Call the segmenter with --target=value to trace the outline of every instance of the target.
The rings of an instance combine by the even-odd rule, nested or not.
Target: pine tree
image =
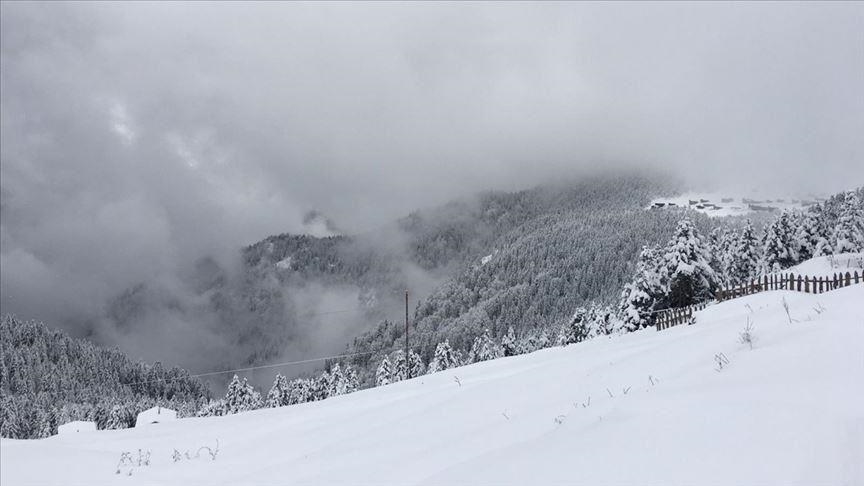
[[[833,248],[834,254],[849,253],[864,251],[864,217],[858,197],[854,191],[848,191],[845,195],[836,224],[832,232]]]
[[[713,298],[714,292],[718,285],[716,274],[710,266],[708,253],[697,230],[689,219],[683,219],[679,223],[672,238],[665,248],[664,258],[666,269],[666,277],[668,292],[664,303],[666,307],[682,307]]]
[[[404,380],[408,378],[407,361],[404,351],[400,349],[392,353],[392,365],[391,382],[396,382]]]
[[[352,393],[359,390],[360,386],[359,377],[356,368],[347,363],[343,372],[345,379],[345,393]]]
[[[518,349],[517,342],[513,328],[509,327],[507,332],[502,339],[501,345],[504,357],[513,356],[518,354]]]
[[[130,426],[129,421],[129,417],[130,413],[124,405],[116,404],[111,407],[104,429],[112,430],[128,428]]]
[[[327,383],[327,397],[339,396],[347,393],[347,381],[338,362],[333,364],[329,372],[324,374],[322,379]]]
[[[414,378],[423,375],[425,371],[423,362],[420,356],[412,350],[409,350],[408,355],[408,378]]]
[[[734,285],[740,285],[749,282],[759,275],[759,266],[761,250],[751,222],[748,218],[744,227],[738,237],[732,252],[732,263],[731,263],[729,284]]]
[[[282,374],[277,374],[273,384],[267,396],[267,406],[273,408],[289,405],[289,398],[290,392],[288,380]]]
[[[640,254],[636,266],[636,270],[633,281],[625,285],[621,295],[619,307],[619,314],[622,321],[622,328],[627,331],[632,331],[653,325],[654,319],[653,313],[666,293],[661,278],[661,271],[663,262],[656,248],[645,246]]]
[[[380,364],[377,369],[376,376],[376,386],[383,386],[389,384],[393,381],[393,371],[391,363],[388,357],[384,356]]]
[[[784,210],[766,229],[763,241],[762,270],[763,274],[778,272],[791,266],[798,262],[797,244],[794,240],[794,233],[791,226],[789,213]]]
[[[309,379],[299,378],[291,381],[288,402],[291,404],[305,403],[312,400],[311,393],[312,385]]]
[[[433,358],[428,367],[428,373],[433,373],[453,368],[460,365],[458,356],[446,340],[443,342],[437,344]]]
[[[495,359],[502,356],[503,352],[500,347],[492,338],[488,328],[481,335],[477,336],[473,342],[469,355],[469,362],[472,363]]]
[[[560,346],[581,342],[587,338],[590,330],[589,327],[591,317],[588,310],[584,307],[578,307],[572,318],[563,324],[559,332],[557,343]]]
[[[246,411],[253,410],[259,407],[261,399],[259,395],[245,377],[241,382],[238,376],[234,375],[228,387],[224,401],[225,401],[226,413],[233,414]]]

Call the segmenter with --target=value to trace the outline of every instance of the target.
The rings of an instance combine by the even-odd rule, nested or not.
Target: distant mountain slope
[[[429,361],[435,343],[446,340],[466,352],[472,340],[487,328],[494,337],[501,337],[511,326],[519,336],[558,326],[571,315],[576,307],[588,301],[616,302],[624,282],[632,277],[633,261],[643,245],[665,242],[685,210],[671,211],[644,211],[646,202],[663,188],[638,178],[592,180],[566,187],[545,187],[507,195],[508,203],[493,206],[497,212],[491,221],[501,220],[508,223],[498,225],[499,231],[482,240],[485,246],[473,252],[461,271],[418,304],[412,320],[411,341],[413,345],[430,345],[422,349],[423,358]],[[350,350],[360,352],[389,348],[404,335],[403,327],[386,322],[378,328],[356,339]],[[690,212],[691,216],[707,235],[715,222],[703,215]],[[358,358],[355,363],[362,367],[378,357]]]
[[[177,368],[166,369],[158,362],[152,365],[132,361],[118,350],[101,348],[85,340],[73,339],[38,322],[20,320],[12,316],[4,316],[0,321],[0,436],[15,438],[38,438],[56,434],[58,425],[73,420],[95,420],[102,429],[134,425],[135,414],[156,404],[182,409],[187,404],[194,413],[193,403],[210,397],[206,386],[194,379],[184,370]]]
[[[143,429],[82,433],[34,441],[2,441],[1,484],[241,484],[762,484],[862,484],[860,446],[864,444],[861,352],[864,284],[817,295],[779,291],[761,293],[714,305],[696,314],[696,324],[657,332],[651,329],[466,366],[321,401],[220,417],[183,419]],[[136,459],[138,449],[150,454],[149,465],[128,464],[116,475],[118,459],[127,450]],[[737,340],[748,319],[755,324],[753,349]],[[215,461],[200,447],[218,445]],[[790,324],[783,303],[798,322]],[[714,357],[722,352],[722,369]],[[50,467],[33,467],[50,460]]]
[[[438,328],[457,343],[489,324],[499,333],[505,321],[527,328],[547,325],[570,313],[575,305],[589,298],[610,301],[620,289],[632,259],[643,244],[666,239],[679,215],[672,211],[656,214],[642,210],[654,195],[670,192],[671,184],[660,177],[641,176],[608,176],[514,192],[487,192],[471,198],[415,212],[392,224],[363,234],[324,237],[284,234],[269,237],[243,249],[239,270],[228,271],[209,259],[199,261],[180,288],[167,289],[145,285],[127,292],[113,302],[105,318],[116,328],[127,329],[145,326],[154,318],[204,328],[224,344],[207,355],[215,356],[210,368],[262,363],[285,357],[302,358],[337,351],[366,331],[403,314],[404,290],[410,289],[412,302],[420,301],[413,319],[424,341],[433,342]],[[378,346],[390,343],[369,343],[368,334],[357,341]]]

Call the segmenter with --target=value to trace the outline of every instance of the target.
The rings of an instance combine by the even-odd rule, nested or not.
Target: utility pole
[[[410,378],[409,373],[409,357],[408,353],[409,349],[408,344],[408,323],[409,325],[408,316],[408,291],[406,288],[405,295],[405,375],[406,379]]]

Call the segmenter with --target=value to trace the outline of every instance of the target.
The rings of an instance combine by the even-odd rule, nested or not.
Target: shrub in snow
[[[222,416],[227,414],[226,409],[225,401],[221,399],[217,400],[211,400],[200,409],[196,415],[199,417]]]
[[[746,318],[746,322],[744,330],[739,333],[739,342],[742,344],[747,344],[752,351],[754,341],[755,343],[754,328],[752,322],[749,316]]]

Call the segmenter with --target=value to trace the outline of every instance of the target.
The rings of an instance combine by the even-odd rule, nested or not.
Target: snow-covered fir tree
[[[291,381],[289,395],[289,405],[303,403],[305,403],[312,400],[311,394],[312,392],[312,382],[308,379],[302,378],[298,378]]]
[[[448,341],[445,341],[436,345],[435,353],[428,367],[428,373],[433,373],[453,368],[461,365],[461,360],[458,355],[457,351],[453,350]]]
[[[832,233],[833,253],[838,254],[864,251],[864,216],[862,216],[862,211],[860,202],[855,191],[850,191],[845,193],[844,200],[841,206],[837,221]]]
[[[391,382],[396,382],[404,380],[408,378],[407,359],[403,350],[399,349],[394,352],[391,359],[392,365]]]
[[[413,350],[409,350],[408,354],[407,365],[408,369],[407,373],[407,378],[414,378],[423,375],[425,371],[425,367],[421,357]]]
[[[235,373],[230,383],[224,399],[225,405],[225,410],[227,414],[233,414],[256,409],[260,407],[261,401],[260,395],[244,377],[242,382]]]
[[[268,393],[266,403],[268,407],[278,407],[285,406],[290,404],[290,386],[288,380],[281,374],[278,373],[271,388]]]
[[[759,270],[761,250],[758,238],[756,237],[751,220],[749,218],[738,235],[731,252],[731,264],[728,270],[727,279],[729,285],[739,285],[750,281],[759,275]]]
[[[393,380],[392,381],[393,373],[393,368],[391,363],[389,357],[385,355],[382,360],[377,369],[376,374],[376,386],[382,386],[390,384]]]
[[[562,325],[557,338],[557,345],[562,346],[580,342],[588,337],[590,329],[589,310],[584,307],[578,307],[571,319]]]
[[[502,356],[503,352],[500,347],[491,336],[491,334],[487,328],[481,335],[477,336],[473,342],[468,358],[469,363],[474,363],[498,358]]]
[[[622,321],[622,327],[629,332],[652,325],[654,321],[654,316],[653,312],[665,294],[665,290],[661,275],[665,270],[658,248],[645,246],[642,250],[637,260],[636,269],[633,281],[624,285],[619,306],[619,314]]]
[[[790,213],[785,210],[771,223],[767,226],[762,244],[763,251],[761,263],[763,274],[777,272],[787,268],[797,263],[799,258],[797,250],[799,246],[795,239],[795,232],[792,227]]]
[[[714,271],[710,266],[708,252],[697,230],[690,220],[686,218],[680,221],[671,239],[665,249],[663,257],[665,264],[667,288],[667,293],[664,300],[664,307],[682,307],[713,298],[714,292],[718,285],[718,280]]]
[[[509,327],[507,333],[502,337],[501,346],[504,357],[517,355],[518,353],[518,347],[516,337],[512,326]]]

